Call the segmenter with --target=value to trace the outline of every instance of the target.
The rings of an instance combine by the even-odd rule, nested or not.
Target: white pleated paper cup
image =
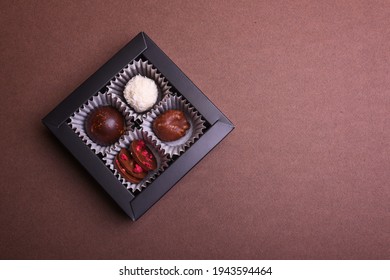
[[[104,155],[110,150],[114,149],[116,145],[118,145],[123,142],[129,133],[133,130],[134,122],[134,117],[126,104],[117,96],[104,93],[99,93],[94,96],[85,104],[80,107],[70,118],[69,125],[76,133],[96,154],[100,154]],[[94,142],[88,135],[85,129],[85,125],[88,115],[94,110],[103,106],[111,106],[115,108],[123,115],[125,122],[125,131],[123,135],[114,144],[106,146],[100,145]]]
[[[133,192],[137,190],[140,191],[153,181],[153,180],[167,168],[169,160],[167,155],[150,135],[146,132],[141,129],[137,129],[127,135],[126,139],[118,145],[112,150],[109,151],[103,159],[105,163],[118,179],[125,187]],[[156,159],[157,163],[157,167],[154,171],[149,171],[144,179],[140,182],[136,184],[128,181],[118,172],[114,165],[114,161],[116,156],[122,148],[129,149],[131,142],[135,140],[142,140],[143,140]]]
[[[188,148],[202,135],[205,128],[204,121],[201,116],[190,103],[186,101],[183,97],[174,96],[170,96],[152,111],[148,113],[146,117],[141,125],[144,131],[148,132],[153,138],[165,151],[170,157],[181,154]],[[190,125],[190,128],[187,130],[185,135],[179,139],[175,141],[171,141],[167,142],[159,139],[153,130],[153,123],[157,117],[163,113],[169,110],[180,110],[185,114],[186,118]]]
[[[168,95],[172,93],[170,89],[171,89],[166,78],[162,76],[162,75],[149,61],[140,59],[132,62],[122,69],[110,82],[108,86],[108,93],[118,95],[130,108],[136,120],[142,120],[147,113],[154,108],[160,104]],[[158,89],[158,95],[157,100],[153,107],[150,109],[141,113],[136,112],[127,102],[124,97],[124,90],[128,82],[136,75],[140,75],[148,78],[153,80],[156,84]]]

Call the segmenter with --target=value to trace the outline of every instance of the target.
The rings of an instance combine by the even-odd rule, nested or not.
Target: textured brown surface
[[[390,4],[386,1],[282,1],[172,1],[167,4],[157,1],[73,1],[0,1],[1,120],[0,257],[6,259],[333,259],[389,259],[390,213]],[[146,214],[138,222],[132,223],[39,121],[44,116],[140,31],[145,31],[193,81],[236,125],[236,129]]]

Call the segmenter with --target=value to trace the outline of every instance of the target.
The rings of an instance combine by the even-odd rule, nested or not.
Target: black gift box
[[[163,52],[145,33],[141,32],[73,92],[41,121],[49,128],[49,129],[87,170],[132,220],[136,220],[143,214],[169,190],[228,134],[233,130],[234,126],[223,114],[188,78]],[[109,82],[128,64],[139,58],[145,59],[152,63],[167,80],[174,90],[185,98],[201,115],[206,122],[206,129],[203,135],[183,153],[179,156],[173,157],[168,168],[159,175],[156,179],[140,192],[132,192],[125,187],[105,164],[99,156],[92,151],[72,129],[67,123],[70,117],[90,98],[106,87]]]

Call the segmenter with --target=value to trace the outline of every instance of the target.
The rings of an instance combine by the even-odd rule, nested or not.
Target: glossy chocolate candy
[[[124,148],[122,148],[118,154],[116,156],[114,160],[114,165],[115,167],[122,176],[128,181],[136,184],[142,181],[142,180],[147,174],[147,172],[140,166],[139,166],[130,154],[128,150]]]
[[[89,137],[96,143],[103,146],[107,146],[112,144],[119,140],[120,137],[124,134],[125,130],[125,121],[123,116],[118,110],[111,106],[104,106],[96,109],[91,112],[87,118],[85,125],[86,132]]]
[[[141,179],[143,179],[147,174],[147,172],[140,166],[137,163],[133,158],[128,150],[124,148],[122,148],[117,156],[119,161],[121,165],[127,172],[128,173],[134,177]]]
[[[179,139],[184,136],[186,132],[190,127],[190,126],[183,112],[178,110],[168,110],[156,118],[153,124],[153,130],[157,137],[161,140],[167,142],[174,141]]]
[[[154,170],[157,168],[157,163],[156,159],[143,140],[134,140],[131,144],[130,148],[131,154],[136,162],[145,170],[149,171]]]

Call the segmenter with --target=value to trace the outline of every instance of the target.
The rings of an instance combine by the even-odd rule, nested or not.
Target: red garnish
[[[143,140],[139,140],[139,145],[143,148],[145,146],[145,142]]]
[[[143,140],[138,140],[137,143],[136,150],[139,151],[145,147],[145,144]]]
[[[128,157],[124,154],[121,154],[120,156],[122,160],[127,161],[128,161]]]
[[[141,173],[144,172],[144,171],[141,166],[140,166],[137,164],[136,163],[134,169],[133,167],[133,172],[137,173]]]

